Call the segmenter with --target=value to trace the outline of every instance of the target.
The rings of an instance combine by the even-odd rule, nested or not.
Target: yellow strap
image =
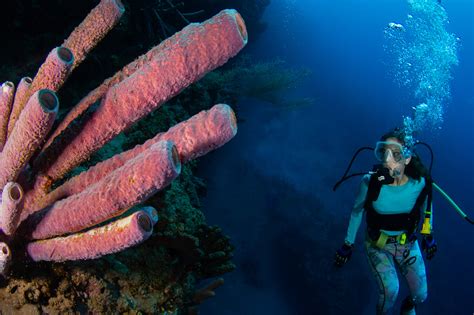
[[[375,246],[381,249],[385,246],[386,242],[387,242],[388,236],[386,233],[382,232],[381,232],[379,237],[375,244]]]
[[[383,232],[381,232],[379,237],[375,243],[375,246],[381,249],[385,246],[388,239],[388,237],[390,236]],[[399,244],[403,245],[406,243],[407,239],[407,234],[405,233],[403,233],[397,236],[397,240]]]
[[[397,239],[399,243],[399,244],[404,245],[406,243],[407,237],[406,233],[403,233],[397,237]]]
[[[430,218],[425,218],[423,223],[422,228],[420,233],[426,235],[432,234],[431,233],[431,229]]]

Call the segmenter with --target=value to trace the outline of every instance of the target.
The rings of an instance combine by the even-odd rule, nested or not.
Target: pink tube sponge
[[[217,104],[207,111],[203,111],[192,117],[188,120],[174,126],[165,133],[160,134],[153,138],[154,141],[167,140],[173,141],[176,145],[182,162],[186,162],[193,159],[200,157],[218,148],[226,143],[236,135],[237,131],[237,121],[234,113],[230,106],[223,104]]]
[[[142,242],[150,237],[152,233],[154,223],[147,211],[139,211],[125,218],[117,220],[102,227],[92,229],[86,232],[74,234],[66,237],[61,237],[38,241],[27,244],[28,255],[35,261],[45,260],[46,261],[57,261],[93,259],[108,254],[118,252]]]
[[[6,141],[7,136],[7,132],[8,122],[12,107],[13,103],[14,95],[15,88],[13,82],[7,81],[1,85],[0,90],[0,152],[1,152]]]
[[[45,61],[41,66],[32,82],[31,86],[30,95],[40,89],[48,89],[56,91],[63,85],[70,73],[74,58],[72,51],[65,47],[55,47],[48,55]]]
[[[71,122],[83,113],[94,103],[102,98],[110,87],[125,80],[139,70],[152,59],[156,58],[163,50],[168,49],[174,45],[176,35],[170,38],[165,40],[158,45],[149,50],[149,51],[124,67],[112,77],[107,79],[98,87],[89,93],[72,109],[68,113],[64,119],[59,124],[56,130],[52,134],[44,146],[43,151],[49,147],[53,142],[67,127]],[[235,12],[229,12],[233,16],[240,31],[245,44],[247,41],[247,34],[244,21],[242,19],[239,14]]]
[[[33,239],[42,239],[50,237],[79,231],[105,221],[122,213],[131,207],[144,201],[154,194],[168,185],[180,173],[181,165],[175,146],[169,141],[162,141],[157,143],[99,181],[80,193],[54,203],[31,233]]]
[[[55,47],[48,55],[45,61],[41,66],[33,80],[30,87],[22,94],[15,98],[15,111],[10,116],[8,127],[8,134],[10,135],[18,118],[30,97],[36,92],[42,89],[48,89],[56,92],[64,83],[69,75],[74,57],[72,53],[69,49],[62,47]]]
[[[12,235],[16,230],[18,226],[19,221],[20,209],[20,203],[22,199],[23,195],[23,191],[20,185],[16,183],[12,182],[8,182],[3,189],[0,210],[0,229],[7,235]]]
[[[52,126],[58,110],[59,102],[54,92],[46,89],[37,92],[31,97],[21,114],[18,121],[9,137],[3,150],[0,155],[0,187],[4,187],[8,181],[15,181],[19,173],[28,162],[32,155],[42,142]]]
[[[87,16],[79,26],[75,28],[68,38],[64,41],[63,46],[69,48],[73,53],[75,58],[72,68],[76,67],[85,59],[87,55],[113,27],[117,24],[125,10],[123,5],[120,0],[102,0]]]
[[[0,242],[0,275],[5,276],[8,271],[12,258],[11,252],[9,247],[6,243],[2,242]]]
[[[27,94],[31,97],[31,94],[28,94],[33,80],[29,77],[23,77],[20,81],[18,85],[15,93],[14,100],[8,121],[7,134],[8,135],[10,134],[13,128],[14,124],[19,116],[25,104],[26,103],[21,103],[26,99],[27,99],[25,95]]]
[[[213,150],[223,145],[235,136],[237,132],[237,124],[235,115],[230,106],[223,104],[214,105],[210,110],[200,112],[189,119],[174,126],[166,132],[157,135],[143,144],[115,156],[98,164],[86,171],[72,178],[48,194],[41,200],[36,200],[25,205],[25,209],[30,213],[49,205],[58,200],[80,192],[101,179],[117,168],[121,167],[129,160],[135,157],[160,141],[165,140],[171,141],[175,144],[182,163],[204,155]]]
[[[72,139],[53,163],[42,171],[54,181],[61,178],[70,170],[85,160],[93,153],[118,134],[177,94],[183,89],[199,79],[210,71],[222,65],[230,58],[237,54],[244,46],[247,40],[243,21],[238,13],[234,10],[225,10],[202,24],[191,24],[168,40],[166,48],[161,50],[156,56],[125,80],[111,87],[103,98],[100,105],[76,136]]]
[[[72,108],[58,125],[46,142],[42,151],[47,151],[48,148],[56,139],[68,126],[71,122],[80,116],[93,104],[102,98],[110,87],[126,79],[134,73],[161,51],[164,46],[163,41],[162,43],[152,48],[145,54],[125,66],[111,77],[107,79],[99,86],[89,93],[83,98]],[[46,159],[48,158],[48,154],[46,154]]]

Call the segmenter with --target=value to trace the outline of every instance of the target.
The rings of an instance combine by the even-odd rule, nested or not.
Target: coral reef
[[[193,299],[196,281],[225,273],[235,268],[231,262],[233,247],[218,228],[207,226],[198,208],[197,185],[191,185],[193,160],[223,145],[237,133],[236,118],[229,106],[220,104],[201,112],[161,133],[141,145],[112,156],[89,168],[83,165],[101,148],[141,119],[154,111],[188,86],[238,53],[247,43],[246,26],[236,10],[224,10],[205,22],[191,24],[161,43],[105,81],[81,100],[58,125],[53,126],[58,113],[59,101],[56,93],[64,84],[71,73],[121,17],[125,7],[117,0],[102,0],[64,42],[61,47],[53,49],[33,79],[23,78],[14,95],[11,81],[2,85],[0,101],[3,150],[0,154],[0,185],[3,189],[0,222],[1,273],[0,294],[0,313],[74,313],[78,312],[159,313],[185,311],[195,311],[194,305],[205,298]],[[212,285],[206,290],[210,292],[219,285]]]

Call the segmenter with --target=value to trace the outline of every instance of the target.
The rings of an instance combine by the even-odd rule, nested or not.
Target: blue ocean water
[[[244,119],[235,138],[223,147],[202,159],[201,175],[208,183],[208,195],[203,204],[203,210],[210,224],[218,224],[232,239],[236,248],[235,255],[236,271],[225,276],[225,285],[216,290],[216,297],[204,303],[200,313],[225,315],[244,314],[374,314],[377,292],[375,281],[369,269],[362,246],[363,226],[360,230],[353,257],[343,269],[335,269],[332,265],[334,252],[343,241],[359,179],[348,180],[336,193],[331,188],[341,176],[356,149],[361,146],[373,146],[381,134],[402,123],[403,116],[410,115],[412,106],[416,105],[411,88],[397,85],[392,75],[394,65],[384,48],[388,44],[383,32],[389,22],[402,23],[406,18],[409,10],[406,0],[370,1],[347,1],[273,0],[264,15],[269,28],[253,46],[247,47],[245,52],[261,62],[278,58],[285,60],[288,66],[308,68],[312,73],[297,88],[288,92],[288,97],[310,97],[315,100],[312,104],[289,109],[251,99],[239,103],[239,116]],[[474,24],[474,2],[470,0],[441,1],[450,20],[445,29],[461,39],[458,54],[459,64],[452,68],[451,97],[444,104],[444,120],[437,131],[425,130],[418,138],[431,144],[434,152],[433,178],[459,205],[470,217],[474,217],[474,123]],[[418,314],[474,314],[474,245],[474,227],[462,219],[438,193],[434,196],[434,232],[440,249],[433,261],[426,262],[428,278],[428,300],[418,308]],[[353,171],[368,171],[376,161],[371,153],[363,153],[353,167]],[[402,278],[397,309],[408,290]],[[425,163],[429,164],[429,153],[421,151]]]

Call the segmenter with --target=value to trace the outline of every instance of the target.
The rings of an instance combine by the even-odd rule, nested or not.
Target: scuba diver
[[[337,251],[335,257],[335,264],[340,267],[346,263],[351,256],[354,244],[364,213],[366,213],[367,230],[365,242],[365,251],[371,268],[379,287],[379,298],[377,306],[377,314],[385,314],[390,313],[397,299],[399,288],[399,282],[396,267],[407,281],[410,293],[402,303],[401,314],[415,314],[415,306],[427,299],[427,280],[425,266],[417,239],[418,226],[420,221],[420,217],[424,214],[421,247],[425,252],[427,260],[433,258],[437,250],[437,244],[431,234],[431,227],[432,219],[431,212],[432,182],[430,174],[423,165],[419,157],[406,146],[404,132],[398,128],[382,136],[374,151],[376,158],[382,163],[375,166],[373,171],[363,177],[352,211],[344,243]],[[344,178],[335,186],[334,190],[344,180],[348,178]]]
[[[399,282],[396,268],[406,278],[411,293],[402,302],[401,314],[416,314],[415,307],[427,298],[427,283],[425,266],[417,237],[418,233],[422,235],[421,248],[428,260],[432,259],[437,251],[437,244],[432,235],[432,192],[433,188],[443,196],[457,213],[470,224],[474,225],[474,220],[468,217],[443,189],[434,182],[431,177],[434,155],[429,145],[413,139],[412,135],[407,136],[403,130],[397,128],[384,135],[376,145],[375,149],[370,147],[362,147],[357,150],[342,177],[333,187],[334,192],[341,183],[354,176],[364,175],[352,211],[344,243],[335,254],[335,266],[342,267],[351,257],[357,233],[365,212],[367,226],[365,242],[365,251],[370,265],[379,287],[379,300],[377,304],[377,314],[388,314],[393,307],[398,296]],[[372,172],[358,173],[347,175],[357,155],[364,150],[372,150],[380,164],[375,165]],[[414,148],[418,145],[425,145],[431,153],[430,167],[426,170]],[[419,229],[420,217],[423,217],[421,230]]]

